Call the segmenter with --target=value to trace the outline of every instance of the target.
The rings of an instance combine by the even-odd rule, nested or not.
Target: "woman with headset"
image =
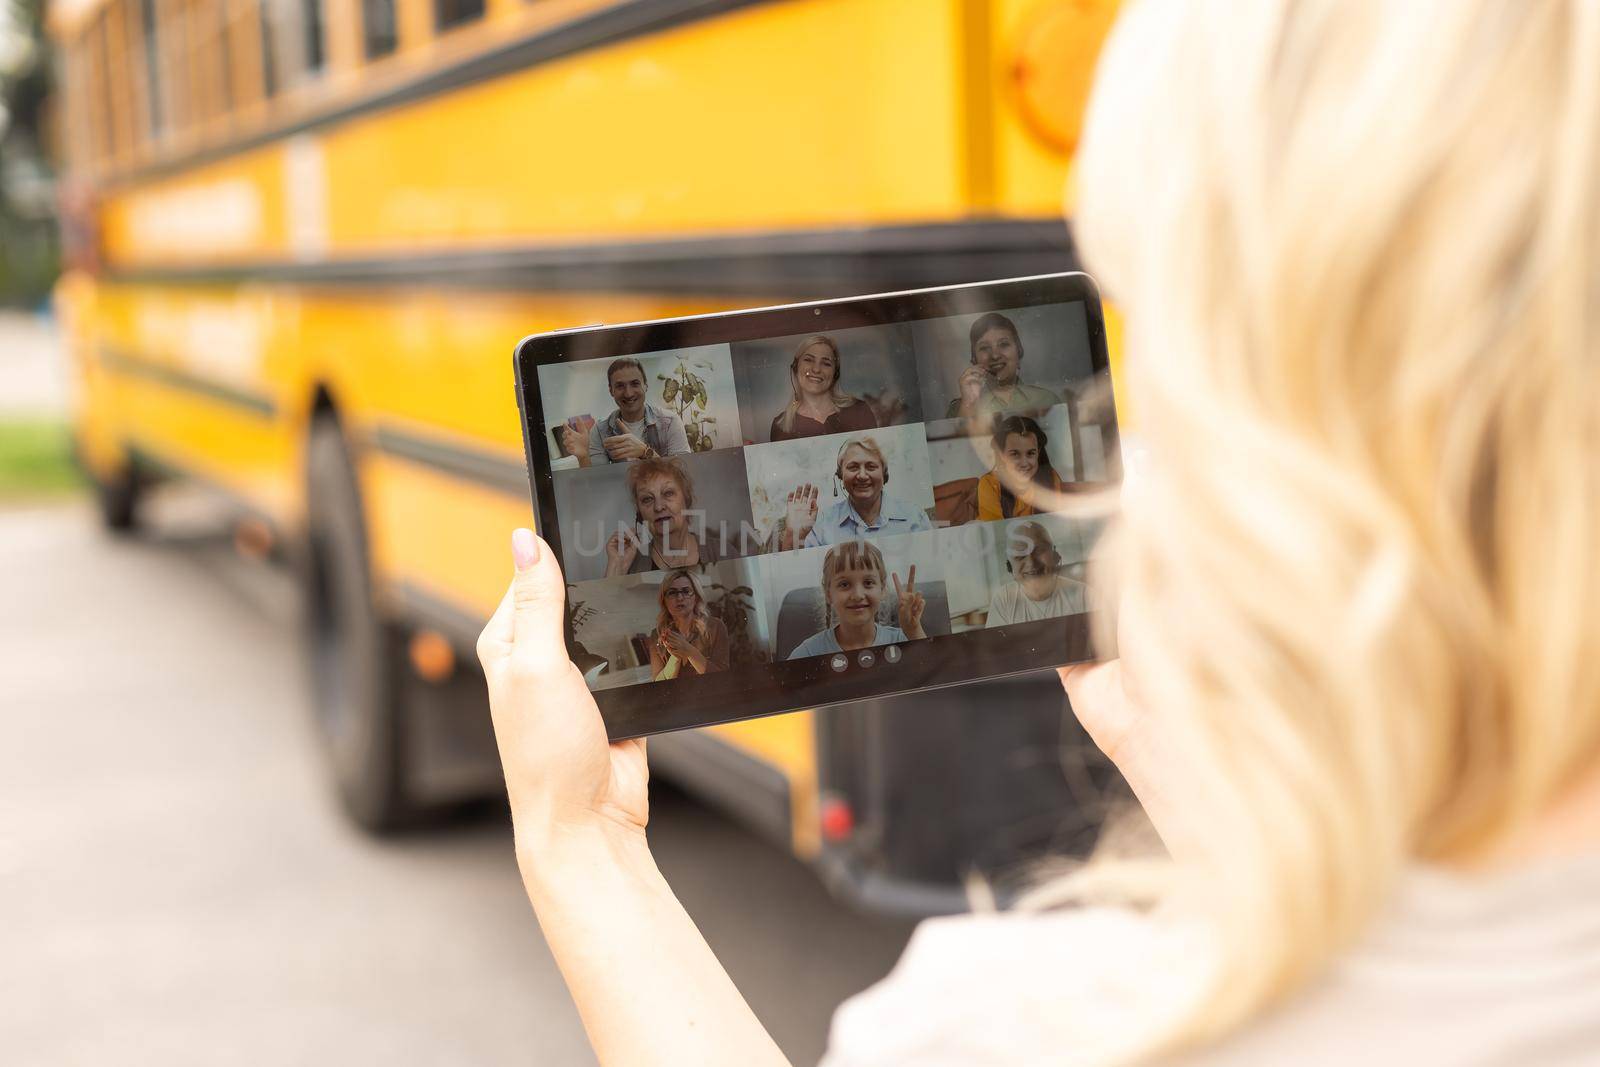
[[[783,527],[777,543],[780,549],[828,545],[863,537],[912,533],[933,530],[926,511],[884,491],[889,479],[889,467],[883,449],[871,435],[848,439],[837,454],[835,476],[840,498],[819,513],[819,489],[808,482],[787,494]]]
[[[686,671],[700,675],[728,670],[730,660],[730,637],[723,622],[709,614],[701,580],[692,568],[676,568],[670,572],[659,587],[657,625],[650,641],[651,678],[658,681],[676,678]]]
[[[845,392],[839,386],[842,370],[842,361],[837,344],[826,335],[815,335],[803,340],[789,366],[792,398],[785,410],[773,419],[769,439],[776,442],[843,432],[857,432],[878,427],[879,423],[871,405],[862,399]]]
[[[676,460],[659,457],[648,457],[630,464],[627,474],[627,483],[636,506],[634,530],[620,529],[608,538],[605,547],[607,557],[605,577],[714,563],[721,559],[716,539],[693,531],[688,515],[694,506],[694,487],[690,475]]]
[[[996,418],[992,437],[995,459],[993,468],[979,479],[977,490],[977,517],[979,521],[989,521],[1034,515],[1050,509],[1050,494],[1061,492],[1063,483],[1050,461],[1047,434],[1032,417],[1013,415]]]
[[[826,613],[826,627],[803,641],[786,657],[791,660],[893,644],[927,637],[921,623],[927,599],[915,589],[916,565],[910,567],[903,583],[899,575],[890,573],[879,549],[867,541],[851,540],[833,546],[824,557],[821,582]],[[879,622],[879,613],[889,580],[893,581],[898,607],[898,628]]]

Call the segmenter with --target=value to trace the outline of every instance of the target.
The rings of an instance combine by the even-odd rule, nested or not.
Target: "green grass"
[[[82,476],[72,461],[70,432],[65,422],[59,419],[20,418],[0,420],[0,499],[63,493],[82,488],[85,484]]]

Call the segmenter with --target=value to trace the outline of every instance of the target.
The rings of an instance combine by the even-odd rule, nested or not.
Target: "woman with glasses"
[[[688,672],[699,675],[728,670],[730,639],[726,627],[720,620],[710,616],[700,580],[692,569],[680,568],[671,571],[659,589],[657,626],[651,642],[651,673],[654,680],[667,680]]]

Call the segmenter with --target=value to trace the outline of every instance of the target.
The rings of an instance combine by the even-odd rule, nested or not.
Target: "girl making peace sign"
[[[915,587],[916,567],[911,565],[903,582],[898,574],[891,575],[878,548],[866,541],[851,541],[834,546],[825,557],[822,570],[822,585],[829,626],[798,645],[786,658],[796,659],[886,645],[927,637],[921,622],[927,600]],[[884,625],[877,620],[886,585],[891,576],[899,604],[899,627]]]

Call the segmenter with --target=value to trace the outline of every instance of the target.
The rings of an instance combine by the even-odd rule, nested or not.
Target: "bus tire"
[[[358,481],[338,421],[329,415],[315,418],[307,447],[307,521],[301,582],[305,615],[302,628],[316,730],[344,808],[355,824],[375,835],[399,829],[414,821],[417,813],[407,792],[406,712],[401,635],[377,610]]]
[[[122,535],[134,532],[138,529],[139,505],[143,488],[137,469],[129,462],[108,479],[95,476],[93,480],[95,502],[103,527],[112,533]]]

